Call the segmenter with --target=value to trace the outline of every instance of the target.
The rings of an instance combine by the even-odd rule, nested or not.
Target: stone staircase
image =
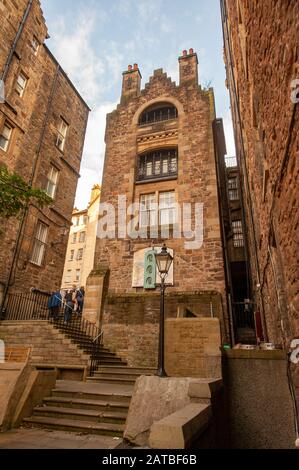
[[[111,435],[117,437],[122,437],[124,430],[135,381],[141,375],[153,375],[155,369],[130,368],[124,365],[120,359],[108,356],[106,365],[100,366],[94,377],[89,377],[86,383],[82,382],[74,382],[58,381],[56,387],[52,392],[51,396],[44,398],[42,405],[34,408],[33,415],[29,418],[24,418],[24,426],[29,427],[39,427],[81,433],[103,435]],[[111,365],[111,360],[116,361]]]
[[[87,366],[89,362],[90,358],[89,354],[80,348],[68,337],[53,326],[52,324],[45,321],[35,321],[2,321],[0,324],[0,339],[4,340],[6,347],[11,347],[15,348],[24,347],[30,349],[30,360],[31,364],[48,365],[62,364],[70,366]]]

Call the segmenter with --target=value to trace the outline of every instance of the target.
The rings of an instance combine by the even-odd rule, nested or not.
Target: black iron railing
[[[137,171],[137,181],[174,177],[178,176],[178,154],[177,149],[166,149],[158,151],[152,152],[142,155],[138,156]]]
[[[84,352],[90,356],[90,375],[94,374],[98,367],[103,353],[103,333],[97,326],[76,313],[74,309],[66,306],[65,302],[61,301],[61,305],[56,310],[51,312],[47,305],[51,295],[37,291],[26,294],[8,294],[5,307],[1,313],[1,320],[20,321],[28,321],[33,320],[46,321],[50,322],[66,336],[81,348]],[[70,309],[67,321],[65,316],[66,308]]]

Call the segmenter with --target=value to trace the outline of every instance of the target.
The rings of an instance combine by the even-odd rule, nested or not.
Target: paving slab
[[[100,436],[70,433],[61,431],[52,431],[41,429],[33,429],[21,428],[19,429],[0,434],[0,449],[114,449],[122,443],[122,438],[115,439],[114,437],[106,436]]]

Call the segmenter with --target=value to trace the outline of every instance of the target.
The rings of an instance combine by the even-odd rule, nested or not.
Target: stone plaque
[[[145,254],[153,248],[149,247],[138,251],[134,255],[133,266],[132,283],[132,287],[144,287],[144,268]],[[174,280],[174,275],[173,262],[170,269],[169,274],[166,280],[166,284],[173,286]],[[157,271],[156,280],[158,285],[160,283],[160,278],[158,270]],[[155,247],[156,252],[160,252],[162,249],[162,247]],[[169,253],[174,256],[173,250],[168,248]]]

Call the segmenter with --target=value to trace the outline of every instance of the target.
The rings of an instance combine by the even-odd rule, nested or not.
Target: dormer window
[[[160,103],[150,107],[145,110],[140,117],[139,122],[139,126],[143,126],[148,125],[155,123],[176,119],[178,116],[178,112],[176,107],[169,103],[164,103],[162,104]]]
[[[178,152],[176,148],[174,149],[165,149],[159,150],[138,156],[138,160],[137,177],[137,181],[149,180],[164,179],[172,177],[177,177],[178,173]]]

